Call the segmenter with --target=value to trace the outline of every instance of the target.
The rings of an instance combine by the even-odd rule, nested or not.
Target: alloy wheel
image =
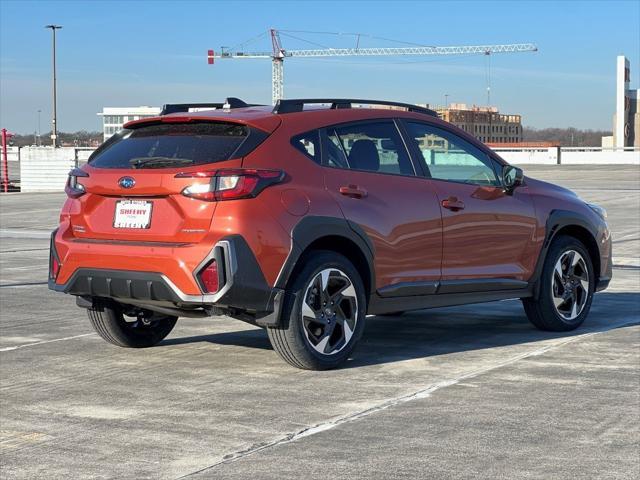
[[[574,250],[566,250],[560,257],[556,263],[553,271],[552,292],[552,298],[557,313],[565,320],[573,320],[578,317],[586,305],[589,294],[589,272],[585,261],[581,254]]]
[[[305,291],[301,311],[301,318],[304,334],[311,347],[317,352],[323,355],[333,355],[344,349],[352,337],[355,330],[358,316],[358,304],[356,292],[352,282],[346,274],[337,268],[328,268],[321,271],[311,280]]]

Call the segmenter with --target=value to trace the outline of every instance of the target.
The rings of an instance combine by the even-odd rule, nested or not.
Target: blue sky
[[[51,33],[42,27],[50,22],[65,26],[58,34],[58,121],[60,130],[100,129],[97,113],[104,106],[161,105],[168,102],[219,101],[229,95],[255,102],[270,102],[271,76],[269,60],[226,60],[209,67],[206,62],[206,50],[242,43],[272,27],[290,31],[282,39],[285,48],[309,48],[311,42],[332,47],[354,46],[355,36],[299,33],[291,31],[362,32],[360,46],[402,46],[382,38],[427,45],[465,45],[534,42],[540,52],[491,56],[491,101],[506,113],[521,113],[526,126],[610,129],[614,108],[615,56],[625,53],[631,61],[632,86],[640,86],[640,1],[434,2],[265,2],[157,1],[22,1],[0,0],[0,125],[18,133],[33,132],[37,127],[37,110],[42,109],[42,132],[50,129],[51,101]],[[451,102],[486,104],[486,59],[482,56],[438,58],[386,57],[375,59],[288,59],[285,63],[285,96],[308,96],[367,97],[419,103],[442,104],[447,93]],[[255,50],[270,50],[268,38],[264,36],[249,47]]]

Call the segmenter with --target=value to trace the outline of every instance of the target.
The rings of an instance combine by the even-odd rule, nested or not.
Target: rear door
[[[89,177],[78,177],[77,181],[85,187],[87,193],[79,197],[80,204],[71,211],[72,232],[78,238],[88,239],[190,243],[200,241],[209,230],[216,203],[200,201],[182,195],[183,189],[194,184],[210,182],[211,178],[178,175],[182,173],[210,171],[219,168],[239,167],[243,156],[250,150],[250,146],[266,136],[263,132],[238,123],[220,122],[158,123],[122,131],[97,150],[83,169]]]
[[[533,204],[525,187],[518,188],[511,194],[505,193],[499,178],[499,164],[480,149],[449,130],[421,122],[404,121],[409,141],[429,178],[425,181],[437,194],[441,207],[443,222],[443,257],[442,276],[443,282],[462,280],[460,288],[474,287],[466,281],[494,280],[485,283],[483,290],[494,285],[498,288],[509,287],[509,283],[494,282],[498,279],[528,280],[536,258],[533,254],[533,239],[537,223]]]
[[[373,242],[375,253],[376,284],[380,292],[390,295],[433,293],[434,284],[440,279],[442,247],[441,216],[435,191],[425,187],[422,178],[418,178],[396,124],[393,120],[385,120],[361,122],[335,126],[322,131],[324,174],[326,188],[339,205],[346,219],[358,225]]]

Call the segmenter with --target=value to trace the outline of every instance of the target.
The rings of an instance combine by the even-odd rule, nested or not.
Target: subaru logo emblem
[[[118,184],[123,188],[132,188],[135,184],[136,183],[134,179],[130,177],[126,176],[128,177],[123,177],[119,179]]]

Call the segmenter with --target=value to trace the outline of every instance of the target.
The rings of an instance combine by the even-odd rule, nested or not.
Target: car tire
[[[295,272],[286,293],[278,326],[267,328],[269,338],[274,349],[285,361],[297,368],[313,370],[325,370],[335,368],[345,361],[353,351],[363,332],[367,305],[364,285],[358,272],[351,262],[342,255],[329,251],[313,251],[300,259],[301,268]]]
[[[558,332],[574,330],[583,323],[589,312],[592,302],[595,285],[595,276],[592,262],[588,252],[582,243],[576,238],[564,235],[555,239],[550,247],[545,259],[539,283],[538,298],[526,298],[522,300],[526,314],[531,323],[541,330]]]
[[[87,309],[89,320],[98,335],[108,342],[121,347],[136,348],[144,348],[154,346],[164,339],[173,330],[178,317],[151,313],[147,317],[144,322],[141,318],[131,317],[126,318],[122,311],[116,306],[99,306]]]

